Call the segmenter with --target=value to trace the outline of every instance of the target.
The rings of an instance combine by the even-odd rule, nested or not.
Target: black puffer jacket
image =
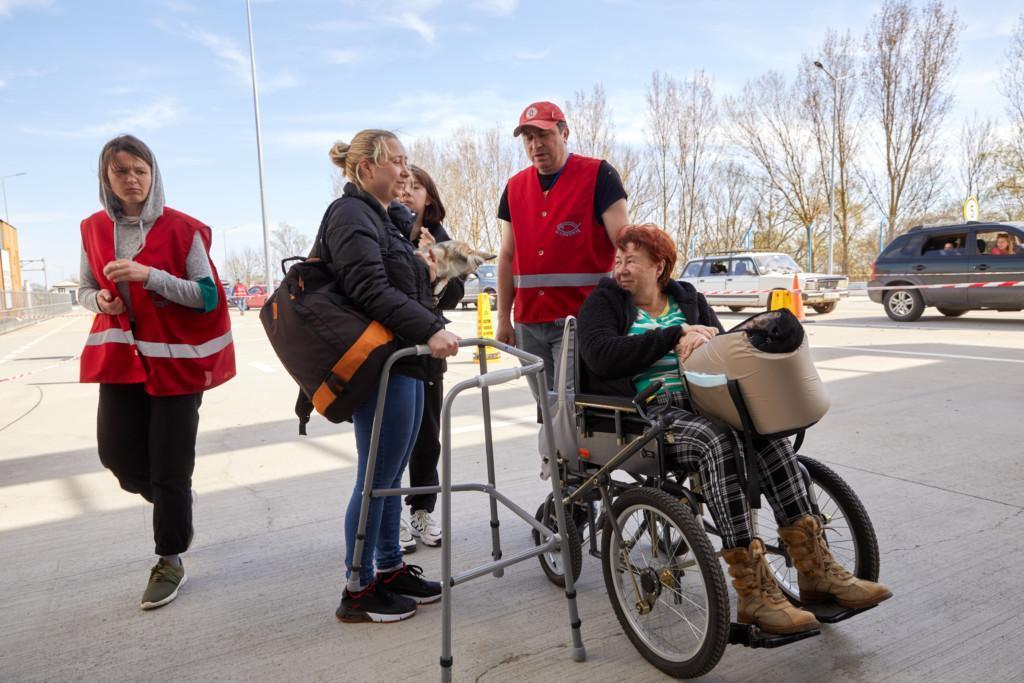
[[[648,331],[639,335],[629,335],[628,331],[639,313],[628,291],[620,287],[610,278],[603,278],[582,305],[578,318],[581,366],[581,392],[607,395],[630,396],[635,394],[631,379],[674,348],[683,333],[679,325]],[[720,322],[704,296],[688,283],[670,280],[663,292],[675,299],[688,324],[710,326],[724,331]]]
[[[321,226],[322,242],[314,246],[312,254],[329,261],[337,279],[340,291],[369,316],[389,328],[397,336],[400,346],[426,343],[433,334],[444,327],[444,319],[434,311],[428,268],[414,253],[414,247],[377,200],[348,182],[343,195],[328,207]],[[403,358],[395,367],[395,372],[423,380],[425,367],[422,358]]]
[[[450,310],[456,308],[464,296],[464,284],[465,278],[450,279],[436,300],[435,312],[440,314],[441,310]],[[388,207],[388,213],[395,225],[399,227],[400,231],[409,237],[411,243],[416,246],[419,240],[419,234],[413,234],[415,216],[408,208],[396,201]],[[426,379],[430,381],[440,381],[447,368],[447,360],[430,357],[425,357]],[[426,226],[431,235],[438,244],[452,239],[440,223],[433,226]],[[450,322],[445,318],[445,323]]]

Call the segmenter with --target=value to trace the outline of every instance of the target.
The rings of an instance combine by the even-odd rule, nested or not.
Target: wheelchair
[[[601,561],[607,593],[619,623],[640,654],[661,671],[678,679],[701,676],[714,669],[729,643],[754,648],[774,648],[821,634],[818,629],[787,635],[767,634],[753,625],[732,623],[725,575],[709,535],[719,535],[702,498],[699,474],[667,471],[663,454],[663,438],[672,421],[650,410],[648,404],[661,385],[652,386],[632,399],[587,393],[587,371],[575,353],[575,421],[578,452],[556,453],[557,480],[563,482],[562,500],[569,554],[549,552],[538,556],[545,575],[554,585],[565,586],[566,561],[574,583],[581,573],[583,549]],[[855,493],[836,472],[811,457],[796,455],[814,512],[821,517],[829,546],[838,561],[861,579],[877,580],[879,571],[878,545],[870,518]],[[764,541],[770,569],[788,599],[800,607],[796,569],[771,518],[762,524],[757,515],[762,500],[755,467],[745,469],[756,474],[744,482],[751,503],[752,529]],[[730,380],[730,392],[745,426],[743,437],[749,465],[753,465],[752,440],[757,438],[737,381]],[[863,611],[827,604],[801,606],[815,614],[820,623],[837,623]],[[537,510],[536,519],[552,530],[558,531],[555,497],[551,493]],[[575,339],[575,320],[568,318],[562,344]],[[793,451],[798,451],[804,436],[797,433]],[[534,531],[536,544],[544,540]]]

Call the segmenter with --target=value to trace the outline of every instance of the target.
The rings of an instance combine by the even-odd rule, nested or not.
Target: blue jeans
[[[373,482],[373,488],[399,488],[406,467],[419,430],[423,407],[424,393],[422,381],[393,373],[389,380],[384,409]],[[373,579],[375,561],[378,570],[386,570],[402,566],[403,556],[399,542],[400,519],[402,508],[401,496],[389,496],[385,498],[373,498],[370,502],[359,578],[361,585],[366,585]],[[375,387],[370,397],[354,411],[353,418],[358,457],[355,487],[347,507],[345,518],[346,556],[345,554],[346,575],[350,577],[374,415],[376,409],[378,387]]]
[[[520,349],[543,358],[548,391],[556,391],[555,380],[555,371],[561,352],[563,331],[565,326],[565,317],[552,322],[532,323],[515,323],[514,328],[516,339],[516,344]],[[574,348],[570,345],[567,358],[568,363],[567,374],[567,391],[571,393],[575,392],[574,359]],[[534,392],[534,399],[539,402],[539,398]],[[570,344],[574,343],[570,337]]]

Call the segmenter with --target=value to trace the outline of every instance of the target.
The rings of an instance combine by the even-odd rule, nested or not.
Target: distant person
[[[1016,237],[1006,233],[998,233],[996,240],[996,246],[989,252],[993,255],[1015,255],[1018,250],[1018,246],[1016,242]]]
[[[443,399],[443,375],[447,368],[445,359],[425,358],[423,417],[409,461],[409,479],[411,487],[439,485],[437,466],[440,456],[440,416]],[[422,247],[452,239],[442,225],[446,212],[435,183],[429,174],[421,168],[411,164],[409,177],[400,196],[401,203],[410,210],[414,218],[406,229],[410,241]],[[401,520],[400,542],[406,552],[415,551],[417,537],[427,546],[438,546],[442,539],[441,527],[432,517],[437,498],[436,494],[407,495],[405,502],[410,508],[410,521]],[[444,289],[435,296],[435,313],[456,308],[464,295],[464,280],[456,278],[449,280]]]
[[[559,355],[565,317],[577,314],[582,303],[600,279],[611,273],[615,251],[614,244],[621,227],[627,223],[626,191],[616,170],[607,161],[569,153],[567,143],[570,132],[563,113],[557,105],[544,101],[531,104],[524,109],[512,135],[522,138],[525,153],[531,164],[507,181],[498,210],[501,228],[501,245],[498,261],[498,300],[496,339],[543,358],[548,388],[553,387],[555,358]]]
[[[954,243],[950,242],[946,242],[943,247],[941,251],[942,255],[953,255],[955,252],[955,247]]]
[[[372,129],[358,132],[350,143],[337,142],[329,152],[333,163],[341,168],[348,181],[341,196],[329,206],[322,221],[323,238],[312,253],[330,263],[341,292],[372,318],[393,332],[403,348],[415,344],[427,344],[434,358],[441,359],[458,353],[458,337],[444,329],[445,321],[435,310],[432,296],[433,264],[418,258],[409,233],[398,227],[391,216],[398,209],[407,215],[405,207],[393,206],[410,177],[405,150],[393,132]],[[353,414],[358,459],[353,490],[345,515],[345,560],[347,583],[335,615],[342,622],[393,622],[414,616],[418,604],[435,602],[442,596],[439,582],[424,580],[420,567],[405,564],[399,541],[402,501],[398,496],[376,497],[370,501],[359,572],[353,573],[355,544],[377,396],[376,387]],[[376,460],[373,488],[398,488],[418,434],[423,408],[426,370],[423,358],[412,356],[396,362],[389,377],[382,417],[382,438],[373,456]]]
[[[150,148],[132,135],[117,136],[103,147],[99,162],[99,192],[103,209],[82,221],[81,285],[78,291],[80,304],[97,314],[81,357],[81,381],[99,383],[97,437],[100,462],[114,473],[123,489],[140,495],[152,504],[156,562],[141,600],[141,609],[153,609],[173,601],[187,578],[180,556],[192,543],[194,493],[191,487],[200,407],[204,392],[229,380],[235,373],[235,359],[226,300],[210,255],[211,230],[195,219],[164,205],[164,191],[159,169]]]
[[[236,281],[233,290],[233,294],[234,302],[241,315],[244,315],[246,304],[246,299],[248,292],[244,284],[240,281]]]

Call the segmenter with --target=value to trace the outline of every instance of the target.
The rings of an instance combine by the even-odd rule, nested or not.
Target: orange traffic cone
[[[805,321],[804,305],[798,275],[794,273],[793,284],[791,292],[792,299],[791,304],[791,309],[797,319],[801,321]]]

